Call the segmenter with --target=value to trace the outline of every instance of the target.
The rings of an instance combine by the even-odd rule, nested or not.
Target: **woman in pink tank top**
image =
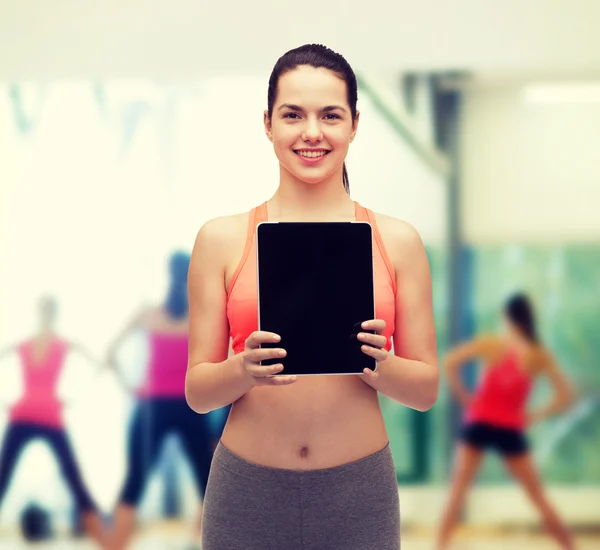
[[[199,500],[203,498],[212,457],[213,439],[219,435],[211,432],[208,417],[195,415],[187,404],[185,397],[185,378],[188,360],[188,318],[187,279],[190,254],[178,252],[171,256],[169,264],[170,284],[164,303],[157,307],[144,308],[118,336],[110,347],[108,361],[113,368],[118,369],[117,351],[122,342],[135,331],[142,331],[145,335],[149,350],[149,361],[142,385],[134,391],[137,402],[131,422],[129,437],[126,479],[120,495],[114,517],[110,550],[126,549],[135,529],[136,510],[143,497],[144,490],[160,455],[166,436],[173,433],[180,438],[196,483]],[[200,536],[202,509],[200,504],[199,519],[196,525],[195,539]]]
[[[57,394],[57,387],[67,354],[73,351],[79,352],[92,362],[98,364],[82,346],[66,340],[55,333],[56,302],[51,297],[44,297],[39,303],[40,323],[38,333],[32,338],[17,345],[8,347],[0,353],[0,357],[14,352],[18,354],[22,367],[24,388],[22,397],[9,410],[9,422],[2,443],[0,453],[0,506],[7,490],[16,465],[25,446],[34,439],[41,439],[47,443],[57,459],[62,473],[76,505],[84,528],[88,535],[102,545],[106,542],[103,530],[102,521],[95,502],[87,489],[66,431],[62,413],[63,406]]]
[[[551,354],[540,342],[537,333],[533,308],[528,298],[520,294],[508,299],[504,309],[504,318],[508,331],[503,336],[484,336],[459,346],[450,352],[446,362],[449,383],[456,397],[465,406],[465,422],[457,451],[450,493],[438,534],[438,550],[445,549],[449,543],[469,486],[474,478],[487,450],[493,450],[500,454],[508,471],[523,488],[541,514],[544,525],[564,550],[572,550],[573,546],[571,535],[546,496],[528,448],[525,431],[531,425],[564,410],[573,400],[573,390]],[[548,405],[532,413],[527,410],[528,399],[537,376],[546,376],[555,389],[555,396]],[[472,394],[465,389],[460,379],[459,370],[462,365],[480,358],[486,365],[480,384]]]

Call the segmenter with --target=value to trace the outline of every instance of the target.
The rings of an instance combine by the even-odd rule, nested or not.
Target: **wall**
[[[600,201],[600,166],[597,159],[600,146],[600,94],[594,102],[527,102],[524,86],[503,88],[471,90],[466,94],[461,138],[462,146],[461,167],[463,190],[464,233],[468,243],[529,242],[534,243],[597,242],[600,238],[600,217],[596,208]]]

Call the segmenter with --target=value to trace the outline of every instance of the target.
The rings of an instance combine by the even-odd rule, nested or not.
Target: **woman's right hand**
[[[116,378],[118,383],[125,392],[126,393],[133,393],[133,389],[129,386],[119,367],[116,354],[114,350],[111,350],[107,353],[104,364],[107,368]]]
[[[280,342],[280,336],[271,332],[259,331],[255,331],[249,336],[245,342],[245,348],[242,354],[243,365],[245,370],[251,378],[254,386],[280,386],[292,384],[297,380],[296,376],[273,376],[283,370],[283,365],[279,363],[273,365],[265,366],[260,364],[261,361],[269,359],[282,359],[286,354],[285,350],[278,348],[260,348],[260,344]]]

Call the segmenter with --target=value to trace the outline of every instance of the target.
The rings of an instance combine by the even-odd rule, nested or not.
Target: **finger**
[[[366,367],[363,371],[362,379],[363,378],[365,382],[371,384],[377,380],[379,376],[379,374],[377,371],[373,371],[367,368]]]
[[[258,348],[260,344],[264,343],[279,342],[281,338],[276,334],[271,332],[261,331],[255,331],[248,337],[245,343],[245,348],[249,350]]]
[[[379,334],[381,334],[385,331],[386,327],[386,321],[379,319],[370,320],[362,323],[361,327],[366,330],[373,330]]]
[[[288,385],[296,381],[296,376],[291,375],[289,376],[278,376],[256,377],[254,379],[256,386],[281,386]]]
[[[374,347],[383,348],[387,345],[387,338],[384,336],[376,334],[364,333],[358,333],[358,339],[366,344]]]
[[[283,365],[279,363],[279,364],[265,366],[255,365],[251,365],[247,367],[247,372],[253,376],[257,378],[269,377],[282,371],[283,369]]]
[[[293,376],[277,376],[265,379],[269,382],[264,385],[278,386],[282,386],[289,385],[297,381],[297,377],[292,375]]]
[[[259,363],[264,360],[282,358],[286,356],[286,351],[280,348],[258,348],[247,352],[245,356],[246,361],[253,363]]]
[[[367,355],[373,357],[376,361],[380,362],[384,361],[387,357],[387,351],[385,350],[375,348],[367,345],[361,346],[361,351]]]

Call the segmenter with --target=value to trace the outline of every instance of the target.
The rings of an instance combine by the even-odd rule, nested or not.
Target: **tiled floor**
[[[554,550],[558,548],[549,538],[536,535],[499,533],[493,534],[468,534],[464,532],[456,538],[452,550]],[[130,550],[190,550],[199,548],[191,546],[187,530],[179,524],[165,524],[145,529],[139,534]],[[52,542],[32,545],[20,541],[18,536],[9,536],[5,534],[0,537],[0,549],[5,550],[95,550],[95,546],[87,541],[63,539]],[[432,536],[424,533],[417,534],[407,534],[403,536],[402,550],[433,550]],[[577,550],[600,550],[600,534],[579,536],[577,540]]]

